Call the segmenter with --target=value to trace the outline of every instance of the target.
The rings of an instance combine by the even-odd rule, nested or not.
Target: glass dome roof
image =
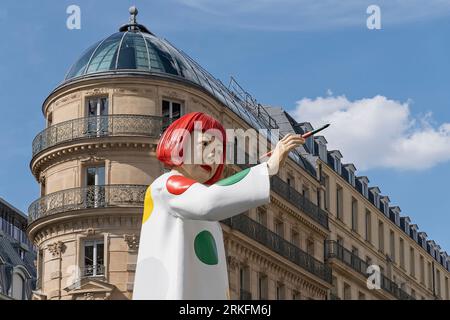
[[[83,76],[106,71],[127,70],[138,70],[163,73],[185,77],[190,70],[186,70],[186,65],[183,60],[180,53],[168,44],[167,42],[156,37],[152,34],[138,30],[117,32],[90,47],[82,55],[72,66],[65,77],[66,81]]]

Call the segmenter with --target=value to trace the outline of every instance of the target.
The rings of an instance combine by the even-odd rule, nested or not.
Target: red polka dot
[[[177,195],[179,195],[185,192],[192,184],[197,183],[197,181],[190,179],[180,175],[173,175],[168,178],[166,182],[166,187],[168,191],[172,194]]]

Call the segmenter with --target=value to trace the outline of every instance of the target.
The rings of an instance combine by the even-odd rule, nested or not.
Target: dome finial
[[[129,11],[130,15],[129,22],[126,24],[121,26],[119,29],[120,32],[124,32],[128,31],[135,32],[141,32],[151,34],[153,35],[145,26],[137,23],[137,21],[136,17],[138,14],[138,9],[134,5],[129,8]]]
[[[136,6],[132,6],[129,8],[129,12],[131,16],[130,17],[130,24],[137,24],[137,22],[136,17],[138,13],[138,8],[137,10]]]

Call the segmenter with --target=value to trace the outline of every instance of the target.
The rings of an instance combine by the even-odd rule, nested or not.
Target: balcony
[[[365,277],[369,276],[366,271],[369,266],[366,262],[350,251],[346,249],[335,241],[325,241],[325,251],[326,259],[336,258],[341,261],[345,264]],[[380,274],[380,287],[395,297],[400,300],[416,300],[396,285],[396,284],[383,274]]]
[[[168,119],[155,116],[133,115],[109,115],[105,116],[97,116],[75,119],[59,123],[49,127],[39,133],[32,142],[32,157],[46,149],[66,142],[103,137],[118,136],[142,136],[146,137],[159,138],[162,130],[168,123]]]
[[[272,190],[278,194],[283,198],[288,201],[296,207],[300,209],[307,215],[314,220],[324,227],[328,229],[328,213],[306,198],[292,187],[277,176],[271,176],[271,186]]]
[[[224,224],[242,233],[251,239],[256,241],[283,257],[325,281],[331,283],[331,268],[300,249],[283,238],[247,216],[241,214],[241,215],[236,216],[222,221]]]
[[[143,185],[102,185],[100,186],[90,186],[82,188],[73,188],[49,194],[35,201],[29,206],[28,213],[29,224],[30,223],[47,216],[70,211],[94,208],[127,207],[142,207],[147,186]]]
[[[97,264],[99,265],[88,265],[81,269],[81,277],[95,277],[104,276],[105,274],[105,266],[103,265]]]

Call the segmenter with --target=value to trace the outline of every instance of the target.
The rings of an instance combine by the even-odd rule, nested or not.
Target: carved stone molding
[[[87,236],[91,236],[95,235],[96,231],[94,228],[89,228],[84,232],[82,233]]]
[[[64,253],[66,248],[65,244],[61,241],[58,241],[48,245],[47,248],[54,257],[58,256]]]
[[[124,239],[128,246],[129,250],[130,250],[134,251],[139,249],[139,241],[140,237],[138,235],[134,234],[128,235],[130,234],[124,234]]]
[[[231,270],[237,270],[239,267],[239,261],[236,257],[232,256],[228,256],[227,258],[227,262],[230,269]]]
[[[91,154],[87,157],[84,157],[80,159],[80,162],[85,163],[97,162],[101,162],[105,160],[105,158],[103,157],[99,157],[95,155]]]

